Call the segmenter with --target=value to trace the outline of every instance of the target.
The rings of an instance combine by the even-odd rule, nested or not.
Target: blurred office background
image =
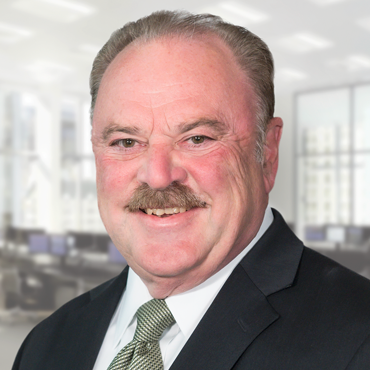
[[[8,369],[21,342],[34,324],[68,300],[117,274],[126,264],[106,234],[97,209],[94,160],[91,149],[90,136],[88,78],[93,58],[112,32],[127,22],[161,9],[184,9],[194,12],[209,12],[220,15],[226,20],[245,26],[263,38],[271,48],[276,61],[276,115],[283,117],[285,124],[281,147],[280,168],[275,188],[271,195],[271,205],[280,210],[292,228],[307,244],[365,276],[370,277],[370,4],[367,0],[239,0],[232,1],[181,0],[2,0],[0,4],[0,353],[2,368]]]

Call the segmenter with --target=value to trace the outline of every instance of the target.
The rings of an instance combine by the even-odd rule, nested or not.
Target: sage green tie
[[[115,357],[107,370],[163,370],[163,362],[159,344],[159,340],[165,329],[169,327],[176,322],[165,301],[157,299],[153,299],[139,307],[136,313],[137,321],[137,325],[133,340],[124,347]]]

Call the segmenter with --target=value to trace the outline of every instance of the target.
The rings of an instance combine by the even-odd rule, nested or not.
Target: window
[[[60,232],[72,230],[79,231],[105,232],[98,210],[95,186],[95,164],[90,141],[89,100],[76,96],[65,97],[46,95],[37,91],[29,91],[8,87],[0,90],[0,216],[8,215],[11,225],[22,228],[38,228]]]
[[[296,207],[297,231],[300,236],[304,237],[304,228],[308,225],[323,225],[327,224],[356,225],[363,226],[370,225],[370,190],[370,85],[358,85],[342,88],[301,93],[296,96],[297,125],[296,130],[296,174],[298,187],[297,192]],[[316,204],[317,208],[312,208],[311,204]]]

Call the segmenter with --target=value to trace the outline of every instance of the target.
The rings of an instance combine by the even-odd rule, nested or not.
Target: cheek
[[[130,163],[117,160],[106,157],[100,157],[96,159],[96,174],[98,195],[104,198],[100,200],[103,201],[107,199],[114,198],[117,194],[121,198],[128,193],[127,189],[133,178],[133,167]]]
[[[227,184],[230,178],[230,173],[228,165],[225,161],[225,154],[223,150],[218,150],[209,154],[191,159],[186,166],[186,169],[194,180],[199,191],[204,192],[213,198],[222,194],[229,189]]]
[[[262,167],[256,160],[254,152],[254,145],[249,145],[242,148],[238,146],[235,146],[230,150],[225,153],[225,162],[227,163],[227,167],[235,185],[241,193],[250,193],[254,194],[256,189],[260,189],[263,183],[263,176]]]
[[[203,190],[212,192],[212,195],[220,195],[229,196],[229,192],[236,193],[245,193],[246,190],[250,189],[259,177],[258,164],[254,159],[253,155],[245,155],[240,148],[223,145],[221,148],[207,155],[194,159],[188,168],[198,184],[200,184]]]

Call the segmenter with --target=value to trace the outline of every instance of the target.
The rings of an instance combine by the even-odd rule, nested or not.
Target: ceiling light
[[[31,32],[27,30],[14,25],[4,23],[0,23],[0,42],[3,43],[9,44],[17,42],[32,35],[32,33]]]
[[[361,19],[356,22],[359,26],[364,28],[369,31],[370,31],[370,17],[362,19]]]
[[[349,57],[348,56],[348,61],[353,69],[357,69],[370,68],[370,58],[366,56],[362,55],[354,55]]]
[[[45,18],[50,20],[62,22],[69,22],[74,21],[86,16],[90,15],[95,12],[95,8],[94,8],[89,5],[82,3],[69,0],[17,0],[11,5],[18,10],[24,11],[31,14]]]
[[[281,39],[279,42],[282,46],[291,51],[299,53],[303,53],[318,50],[327,48],[333,46],[332,42],[329,41],[319,36],[309,33],[300,33]]]
[[[324,6],[329,5],[340,2],[344,1],[346,0],[309,0],[312,2],[318,4],[316,5]]]
[[[225,21],[236,24],[243,25],[254,23],[259,23],[265,21],[270,18],[267,14],[261,12],[253,8],[247,7],[243,5],[236,2],[223,2],[214,6],[210,6],[202,9],[199,13],[210,13],[222,17]]]
[[[243,18],[247,21],[251,23],[259,23],[265,21],[269,18],[269,16],[259,11],[234,2],[223,2],[218,5],[221,9],[231,13],[235,16]]]
[[[340,66],[338,67],[343,67],[349,71],[352,72],[365,69],[370,69],[370,58],[369,56],[361,55],[352,55],[342,60],[337,60],[331,61],[327,64],[334,67]]]
[[[278,69],[276,72],[276,79],[279,80],[286,82],[300,81],[308,78],[308,76],[304,73],[298,70],[285,68],[286,69]]]
[[[47,82],[47,83],[56,81],[63,77],[72,71],[70,67],[48,61],[37,61],[25,67],[26,71],[32,72],[32,77],[41,82]]]

